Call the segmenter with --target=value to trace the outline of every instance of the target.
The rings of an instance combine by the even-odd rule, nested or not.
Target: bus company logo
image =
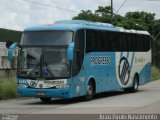
[[[36,87],[37,83],[35,81],[31,81],[30,84],[31,87]]]
[[[91,56],[90,59],[90,64],[93,65],[110,65],[111,63],[111,57],[109,56]]]
[[[64,81],[60,80],[55,81],[57,80],[51,81],[47,80],[49,81],[44,81],[45,84],[49,84],[53,85],[58,84],[64,84]]]
[[[118,72],[120,81],[122,84],[123,85],[127,85],[128,81],[129,83],[130,73],[130,68],[129,63],[127,59],[128,58],[122,57],[120,60],[118,68]]]

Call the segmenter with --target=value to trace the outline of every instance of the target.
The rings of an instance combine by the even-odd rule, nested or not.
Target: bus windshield
[[[74,32],[68,31],[26,31],[28,32],[24,32],[22,36],[21,43],[21,45],[33,45],[31,46],[36,45],[67,45],[72,41],[73,33]]]
[[[25,48],[25,46],[23,49],[19,51],[19,60],[18,71],[18,75],[19,77],[36,78],[49,78],[47,79],[53,78],[51,79],[58,78],[69,77],[69,63],[67,59],[66,54],[67,48],[65,47],[60,47],[56,48],[52,47],[38,48],[34,47],[29,47]]]
[[[70,73],[69,66],[70,66],[66,56],[68,46],[71,41],[73,36],[73,32],[69,31],[55,31],[51,30],[53,31],[27,31],[23,33],[21,41],[21,48],[19,52],[18,76],[20,77],[33,78],[42,78],[49,79],[60,78],[69,77]]]

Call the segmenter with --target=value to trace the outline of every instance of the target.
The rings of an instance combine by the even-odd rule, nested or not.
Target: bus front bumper
[[[70,98],[72,97],[70,91],[70,89],[68,88],[51,89],[39,89],[25,88],[18,87],[18,93],[20,97],[36,97],[41,98],[39,97],[44,97],[49,98],[47,97],[64,98]]]

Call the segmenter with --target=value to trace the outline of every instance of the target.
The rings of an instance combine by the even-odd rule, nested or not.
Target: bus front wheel
[[[85,98],[86,101],[89,101],[93,98],[94,94],[94,90],[95,92],[94,87],[94,83],[90,80],[87,86],[87,92]]]
[[[138,75],[135,75],[132,87],[128,88],[124,88],[125,93],[126,92],[129,92],[134,93],[138,91],[139,82]]]
[[[40,98],[40,99],[43,103],[47,103],[51,101],[51,98]]]

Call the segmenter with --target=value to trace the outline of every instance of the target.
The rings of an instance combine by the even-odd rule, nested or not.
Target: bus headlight
[[[29,87],[28,86],[24,84],[18,84],[18,87],[25,88]]]

